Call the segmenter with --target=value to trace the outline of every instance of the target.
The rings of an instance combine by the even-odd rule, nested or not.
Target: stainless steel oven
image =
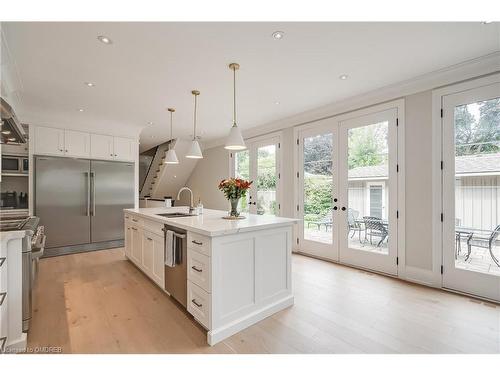
[[[27,175],[29,170],[29,161],[28,157],[18,156],[11,156],[4,155],[2,158],[2,174],[16,174]]]

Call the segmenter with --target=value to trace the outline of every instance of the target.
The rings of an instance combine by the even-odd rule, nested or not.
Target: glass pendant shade
[[[231,128],[225,144],[225,149],[230,150],[242,150],[246,149],[246,146],[242,136],[241,132],[235,123]]]
[[[164,164],[179,164],[179,161],[176,154],[175,150],[171,149],[169,149],[166,153],[165,157]]]
[[[188,153],[186,154],[186,158],[199,159],[203,158],[202,152],[198,141],[197,140],[193,140],[191,144],[191,146]]]

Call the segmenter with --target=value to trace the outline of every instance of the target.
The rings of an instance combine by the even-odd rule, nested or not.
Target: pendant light
[[[232,63],[228,65],[230,69],[233,70],[233,124],[231,128],[227,139],[225,145],[225,149],[232,150],[242,150],[247,149],[240,130],[237,126],[236,119],[236,70],[239,70],[240,65],[236,63]]]
[[[169,108],[167,109],[170,113],[170,142],[168,147],[168,151],[166,152],[164,164],[179,164],[179,162],[175,151],[172,147],[173,137],[173,112],[175,112],[175,108]]]
[[[199,143],[196,135],[196,131],[197,109],[197,96],[201,93],[197,90],[193,90],[192,93],[194,97],[194,123],[193,138],[191,146],[189,151],[186,155],[186,158],[200,159],[203,158],[203,157]]]

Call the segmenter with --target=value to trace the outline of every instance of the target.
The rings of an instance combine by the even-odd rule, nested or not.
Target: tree
[[[456,107],[454,113],[455,136],[456,154],[457,156],[500,152],[500,98],[479,102],[479,120],[469,111],[470,105],[464,105]]]
[[[381,165],[386,160],[387,136],[387,130],[388,128],[386,123],[381,123],[352,129],[349,131],[348,142],[349,153],[348,158],[348,167],[351,169],[358,167]]]

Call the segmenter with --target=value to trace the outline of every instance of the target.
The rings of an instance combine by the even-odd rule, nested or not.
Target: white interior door
[[[241,199],[239,204],[241,212],[262,215],[274,215],[279,216],[281,208],[280,199],[281,188],[280,187],[281,174],[280,169],[281,165],[280,160],[280,136],[272,136],[246,142],[248,148],[246,150],[233,153],[232,158],[231,175],[240,178],[253,181],[252,185],[246,196]]]
[[[333,119],[321,120],[299,131],[297,142],[297,168],[298,186],[297,205],[298,217],[302,219],[298,226],[298,244],[301,252],[319,257],[338,261],[338,249],[336,227],[336,215],[338,207],[338,178],[337,169],[338,129],[337,122]]]
[[[500,296],[500,118],[500,82],[442,97],[443,119],[443,232],[443,287],[481,296],[499,301]]]
[[[341,262],[390,274],[397,274],[397,138],[397,109],[388,110],[350,119],[339,123],[339,144],[338,157],[339,163],[338,174],[339,178],[338,211],[339,258]]]

